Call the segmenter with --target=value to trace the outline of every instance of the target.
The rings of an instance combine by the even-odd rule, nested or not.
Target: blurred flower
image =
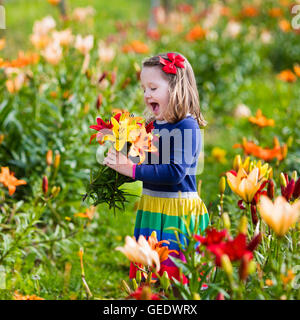
[[[6,80],[5,84],[8,91],[12,94],[18,92],[23,86],[25,82],[26,78],[26,77],[25,73],[21,72],[16,75],[16,76],[11,79]]]
[[[287,151],[287,145],[280,146],[278,139],[274,136],[274,145],[273,149],[265,148],[263,148],[255,144],[254,142],[248,141],[244,137],[242,144],[236,144],[232,147],[235,148],[243,148],[245,154],[250,154],[255,156],[263,160],[268,161],[273,159],[276,158],[280,161],[281,161],[286,157]]]
[[[164,24],[166,21],[166,13],[164,7],[160,6],[156,6],[155,8],[154,6],[154,13],[153,11],[155,19],[158,24]]]
[[[292,270],[288,270],[288,275],[286,276],[283,274],[280,275],[281,280],[284,284],[285,285],[292,281],[295,277],[295,275]]]
[[[228,184],[234,193],[235,193],[242,198],[245,202],[250,203],[258,190],[259,190],[263,181],[263,178],[259,180],[259,170],[258,168],[254,168],[249,174],[241,167],[240,167],[237,173],[235,173],[231,171],[226,173],[227,179]]]
[[[7,41],[3,38],[1,39],[0,40],[0,51],[5,48],[6,42]]]
[[[285,19],[281,19],[283,20],[280,20],[278,24],[280,29],[284,32],[287,32],[291,30],[291,26],[289,21]]]
[[[122,49],[123,52],[126,53],[132,52],[144,54],[149,52],[149,47],[144,43],[138,40],[134,40],[129,43],[130,44],[125,44]]]
[[[131,261],[138,264],[142,264],[144,266],[153,266],[153,264],[155,264],[157,273],[160,269],[160,262],[158,253],[150,247],[150,246],[144,237],[141,235],[138,240],[137,242],[135,238],[136,237],[132,237],[126,236],[125,241],[125,243],[124,247],[118,247],[115,249],[120,251]]]
[[[51,65],[56,65],[59,63],[63,56],[62,49],[59,43],[60,42],[53,41],[42,51],[42,55],[48,63],[53,64]]]
[[[87,18],[89,16],[93,16],[95,13],[95,9],[93,7],[89,6],[87,7],[81,7],[75,8],[72,15],[74,20],[80,22],[84,22]]]
[[[205,38],[206,34],[207,34],[207,30],[203,29],[200,25],[196,25],[187,33],[186,38],[187,41],[194,41],[199,40]]]
[[[224,32],[225,34],[233,38],[237,37],[241,31],[242,27],[241,24],[233,20],[229,21]]]
[[[260,38],[262,42],[262,43],[267,44],[271,42],[272,41],[272,37],[271,33],[267,30],[263,30],[260,36]]]
[[[48,166],[51,166],[53,161],[53,152],[51,149],[47,151],[46,157],[46,161]]]
[[[300,65],[299,64],[295,64],[293,67],[293,69],[295,73],[299,78],[300,76]]]
[[[35,22],[33,28],[33,34],[44,35],[46,35],[52,30],[56,27],[56,23],[52,16],[47,16],[41,20]]]
[[[55,5],[54,6],[59,4],[61,0],[48,0],[48,1],[51,5]]]
[[[23,180],[19,180],[15,177],[13,171],[11,174],[8,167],[1,167],[0,179],[0,183],[1,183],[6,187],[7,187],[9,191],[9,195],[13,195],[16,189],[16,186],[24,185],[28,183],[27,182]]]
[[[223,164],[227,162],[226,157],[226,150],[223,149],[218,147],[214,147],[212,150],[212,154],[211,152],[213,158],[218,162],[222,163]]]
[[[290,82],[291,83],[296,81],[297,79],[296,75],[290,70],[286,69],[288,70],[284,70],[280,72],[277,76],[278,79],[286,82]]]
[[[283,15],[283,12],[281,8],[279,7],[275,7],[270,9],[269,10],[268,12],[269,16],[270,16],[275,18],[280,17]]]
[[[64,29],[66,30],[58,31],[54,31],[52,34],[52,36],[55,42],[57,42],[62,46],[67,46],[71,44],[74,39],[74,37],[72,34],[72,30],[70,29]]]
[[[5,68],[22,68],[30,64],[36,64],[39,60],[39,55],[36,53],[29,54],[25,55],[23,51],[19,51],[18,54],[18,58],[11,61],[1,61],[0,59],[0,67]]]
[[[261,109],[258,109],[255,117],[251,116],[248,120],[252,123],[258,125],[259,127],[274,126],[275,124],[274,120],[272,119],[267,119],[262,113]]]
[[[76,217],[85,218],[89,218],[87,219],[92,220],[96,211],[96,207],[95,206],[91,206],[89,209],[88,207],[84,213],[77,213],[73,215]]]
[[[101,62],[107,63],[111,61],[115,58],[116,52],[114,48],[112,47],[107,46],[104,41],[99,41],[98,48],[98,56]]]
[[[270,279],[266,279],[265,283],[266,283],[267,286],[272,286],[273,285],[273,281]]]
[[[241,15],[244,17],[255,17],[259,15],[259,12],[257,8],[253,6],[245,6],[241,11]]]
[[[135,292],[131,293],[126,299],[145,300],[160,300],[160,299],[159,295],[152,293],[150,287],[146,285],[145,285],[137,288]]]
[[[179,256],[179,252],[175,250],[170,250],[169,251],[168,246],[163,246],[163,244],[170,244],[170,242],[166,240],[163,240],[158,242],[156,233],[154,230],[149,237],[148,240],[149,245],[151,249],[156,251],[157,252],[159,257],[160,263],[168,259],[169,254],[171,253],[175,253]]]
[[[37,34],[33,34],[30,36],[30,40],[32,44],[33,44],[35,48],[39,49],[43,49],[47,46],[50,41],[50,39],[48,35]]]
[[[238,104],[238,105],[235,110],[234,113],[235,118],[248,118],[251,114],[251,112],[249,108],[244,104]]]
[[[260,198],[260,202],[258,206],[258,209],[262,218],[266,223],[266,224],[270,226],[278,236],[283,236],[288,232],[289,228],[293,226],[297,221],[299,217],[300,211],[300,200],[292,205],[291,206],[288,202],[284,197],[280,196],[276,198],[274,204],[267,196],[263,196]]]
[[[43,298],[39,297],[35,295],[23,295],[19,293],[17,292],[19,291],[15,291],[14,294],[13,299],[16,300],[46,300]]]
[[[79,51],[84,55],[87,55],[93,47],[94,43],[94,37],[93,35],[89,35],[85,37],[80,36],[82,35],[77,35],[75,41],[75,48]]]
[[[150,39],[155,40],[159,40],[160,38],[160,34],[158,30],[156,29],[148,29],[147,31],[147,35]]]

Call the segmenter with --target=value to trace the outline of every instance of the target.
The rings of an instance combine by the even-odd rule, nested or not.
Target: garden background
[[[7,189],[3,181],[0,190],[0,233],[1,299],[13,299],[17,292],[23,295],[35,295],[48,299],[85,299],[87,295],[82,279],[81,260],[83,256],[85,279],[95,299],[123,299],[128,294],[121,290],[121,281],[128,278],[129,262],[115,247],[123,245],[125,236],[133,234],[137,202],[142,188],[141,182],[130,183],[126,187],[136,197],[129,197],[124,210],[117,211],[115,217],[104,203],[94,209],[82,201],[90,175],[90,169],[97,167],[96,155],[97,143],[88,143],[93,132],[88,126],[94,124],[97,116],[108,119],[115,109],[126,110],[138,116],[143,116],[143,93],[138,82],[141,63],[148,56],[163,52],[176,51],[187,57],[194,69],[200,96],[201,110],[208,124],[204,131],[204,170],[197,178],[201,195],[209,211],[211,224],[221,227],[219,185],[220,178],[233,168],[233,160],[236,155],[250,154],[254,149],[247,142],[251,141],[262,148],[279,151],[265,160],[272,166],[280,192],[279,173],[284,172],[291,176],[295,170],[299,176],[300,154],[299,104],[300,94],[300,33],[292,26],[292,7],[297,3],[287,0],[269,1],[162,1],[162,5],[169,5],[168,12],[158,5],[151,15],[151,1],[130,0],[92,1],[65,1],[65,13],[59,1],[35,0],[2,0],[6,15],[6,29],[0,31],[0,167],[8,167],[22,183],[15,190]],[[295,291],[274,279],[289,273],[286,265],[273,280],[274,290],[262,280],[264,284],[247,297],[253,299],[296,298]],[[224,210],[229,212],[233,231],[237,226],[243,211],[236,204],[238,199],[227,186],[224,197]],[[72,35],[93,36],[84,42],[66,35],[57,47],[46,50],[55,29],[60,31],[70,28]],[[54,17],[43,24],[37,25],[46,16]],[[294,262],[299,263],[299,255],[296,249]],[[259,117],[258,109],[271,123]],[[214,290],[208,298],[213,299],[218,291]],[[251,159],[260,159],[252,154]],[[248,121],[256,116],[256,121]]]

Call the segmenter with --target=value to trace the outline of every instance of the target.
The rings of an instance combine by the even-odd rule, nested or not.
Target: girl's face
[[[162,72],[159,67],[143,67],[140,77],[141,81],[141,85],[144,91],[144,100],[147,106],[152,112],[155,116],[157,120],[164,120],[162,115],[163,111],[167,108],[169,101],[169,85],[168,80],[163,77]]]

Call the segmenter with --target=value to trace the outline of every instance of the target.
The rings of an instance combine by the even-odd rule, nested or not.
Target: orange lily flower
[[[203,39],[206,35],[207,31],[200,26],[201,25],[197,25],[191,29],[186,36],[186,40],[189,41],[195,41],[201,39]]]
[[[15,68],[21,68],[26,66],[30,64],[36,64],[39,60],[39,55],[36,53],[28,54],[27,56],[23,53],[25,52],[20,51],[18,54],[18,58],[14,60],[10,61],[0,61],[0,67],[6,68],[10,67]]]
[[[168,259],[169,254],[173,252],[177,254],[179,254],[177,250],[170,250],[169,251],[168,246],[163,246],[162,247],[163,243],[168,244],[170,244],[170,242],[166,240],[163,240],[158,242],[157,237],[157,235],[155,231],[153,231],[148,239],[148,242],[152,250],[154,250],[158,253],[160,261],[161,262],[162,262]]]
[[[14,175],[14,173],[10,173],[10,171],[8,167],[1,167],[0,180],[0,181],[4,186],[8,188],[9,192],[9,195],[13,195],[16,189],[16,186],[23,185],[27,184],[27,182],[23,180],[18,180]]]
[[[130,148],[129,155],[134,157],[139,156],[141,161],[137,164],[140,164],[144,162],[146,155],[145,157],[145,152],[157,152],[158,149],[152,144],[152,140],[153,136],[151,133],[147,133],[144,122],[141,127],[141,128],[138,129],[139,134],[137,138],[133,141],[132,140],[132,144]]]
[[[300,76],[300,65],[299,64],[295,64],[293,68],[295,73],[299,78]]]
[[[265,148],[263,148],[257,145],[253,142],[251,141],[247,141],[244,137],[242,144],[236,144],[232,147],[235,148],[243,148],[245,154],[250,154],[263,160],[268,161],[272,160],[272,159],[276,158],[280,161],[281,161],[286,157],[287,151],[287,145],[280,146],[278,139],[274,136],[274,145],[273,149]]]
[[[279,27],[283,32],[287,32],[291,30],[291,25],[289,21],[285,19],[283,19],[279,21]]]
[[[259,205],[258,209],[262,218],[266,223],[266,224],[270,226],[278,236],[282,236],[286,234],[290,228],[297,222],[300,214],[300,202],[295,202],[292,206],[284,197],[280,196],[275,199],[274,204],[269,198],[265,196],[261,196]]]
[[[0,50],[4,49],[6,44],[6,40],[3,38],[1,39],[0,40]]]
[[[137,53],[144,54],[149,52],[149,47],[144,43],[138,40],[133,40],[132,42],[123,46],[122,51],[125,53],[133,52]]]
[[[258,9],[252,6],[247,6],[243,8],[241,12],[241,15],[245,17],[254,17],[258,16],[259,12]]]
[[[284,70],[280,72],[277,76],[278,79],[286,82],[290,82],[291,83],[296,81],[297,79],[296,75],[290,70]]]
[[[74,216],[82,218],[89,218],[87,219],[92,220],[96,210],[96,207],[92,206],[89,209],[88,207],[84,213],[78,213],[74,214]]]
[[[274,17],[274,18],[277,17],[281,17],[283,14],[282,9],[278,7],[273,7],[275,8],[271,8],[268,12],[269,16]]]
[[[273,119],[268,119],[263,115],[261,110],[259,109],[258,109],[255,117],[252,116],[248,118],[249,121],[254,124],[258,125],[259,127],[274,126],[275,123]]]
[[[17,292],[19,291],[15,291],[13,296],[14,300],[46,300],[43,298],[39,297],[35,295],[23,295],[19,293]]]

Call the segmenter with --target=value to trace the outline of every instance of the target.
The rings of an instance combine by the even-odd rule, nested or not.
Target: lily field
[[[162,299],[298,300],[300,296],[299,218],[300,211],[300,5],[294,0],[212,1],[130,1],[112,0],[108,2],[88,0],[8,0],[0,2],[5,10],[5,27],[0,32],[0,300]],[[137,242],[132,239],[138,203],[142,190],[142,182],[120,181],[120,191],[126,199],[115,213],[103,199],[111,194],[103,188],[96,206],[86,194],[91,184],[95,173],[101,167],[96,158],[99,145],[95,140],[95,123],[116,126],[143,119],[145,106],[142,89],[139,80],[142,62],[146,57],[167,52],[182,53],[192,65],[197,81],[201,111],[208,125],[203,129],[203,170],[197,175],[198,193],[208,209],[210,225],[202,235],[188,229],[189,244],[184,248],[186,263],[173,259],[179,270],[179,279],[171,279],[159,270],[159,264],[169,256],[168,244],[157,241],[155,235]],[[129,280],[130,260],[141,266],[135,280]],[[102,171],[99,181],[108,185],[116,180]],[[144,134],[151,137],[150,128],[140,124]],[[110,139],[120,139],[115,130]],[[143,146],[137,155],[148,151]]]

